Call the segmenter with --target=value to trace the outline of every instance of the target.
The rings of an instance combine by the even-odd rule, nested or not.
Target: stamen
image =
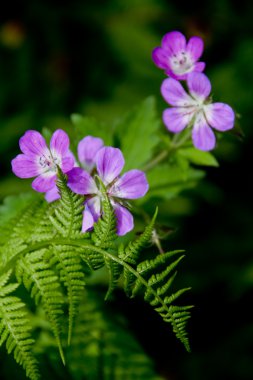
[[[60,161],[59,158],[55,157],[46,156],[42,155],[44,156],[40,156],[39,161],[40,166],[43,168],[48,168],[48,170],[52,171],[56,171],[57,165],[60,165]]]

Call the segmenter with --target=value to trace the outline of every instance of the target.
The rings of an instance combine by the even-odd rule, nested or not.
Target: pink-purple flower
[[[183,80],[187,79],[188,74],[192,72],[202,72],[205,67],[205,62],[197,62],[203,53],[204,45],[203,40],[199,37],[195,36],[190,38],[187,44],[185,36],[181,33],[177,31],[173,31],[164,35],[163,39],[162,37],[161,47],[157,47],[153,50],[152,55],[153,60],[156,65],[160,68],[164,70],[167,75],[179,80]]]
[[[22,153],[12,160],[12,169],[15,175],[21,178],[30,178],[37,177],[33,180],[32,185],[33,189],[39,192],[46,192],[54,187],[57,174],[57,167],[58,165],[65,174],[67,172],[74,167],[74,159],[69,150],[69,140],[68,136],[64,131],[59,129],[54,132],[51,139],[49,149],[47,146],[45,139],[39,132],[33,130],[29,130],[19,139],[19,145]]]
[[[78,158],[80,163],[82,167],[90,173],[93,169],[95,167],[95,163],[96,155],[100,149],[104,146],[104,141],[100,138],[95,137],[91,136],[85,136],[78,144],[77,152],[78,154]]]
[[[133,229],[133,217],[126,207],[125,199],[136,199],[145,195],[148,189],[148,184],[144,172],[137,170],[131,170],[120,176],[120,174],[124,166],[124,157],[119,149],[111,147],[104,147],[98,150],[95,160],[97,173],[105,186],[107,194],[114,209],[117,220],[117,235],[123,235]],[[81,168],[73,168],[68,174],[68,185],[73,192],[86,196],[85,206],[82,230],[84,232],[90,230],[96,221],[101,217],[102,211],[101,207],[102,195],[99,185],[89,173]]]
[[[219,131],[226,131],[232,129],[234,125],[235,113],[229,105],[222,103],[212,103],[208,100],[211,90],[211,84],[208,78],[202,73],[197,73],[193,72],[187,76],[187,84],[189,91],[189,95],[185,90],[179,81],[172,78],[168,78],[163,81],[161,88],[161,92],[164,98],[172,107],[167,109],[163,112],[163,121],[168,130],[175,133],[179,133],[187,127],[193,126],[192,133],[193,143],[195,147],[201,150],[206,151],[212,150],[215,146],[215,135],[212,128]]]

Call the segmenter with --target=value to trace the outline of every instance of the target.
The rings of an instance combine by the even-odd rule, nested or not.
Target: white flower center
[[[41,168],[46,169],[45,171],[56,171],[57,167],[57,164],[59,167],[61,163],[61,159],[58,157],[57,156],[53,157],[53,156],[49,154],[45,154],[39,157],[39,164]]]
[[[170,64],[174,73],[179,75],[191,72],[193,66],[193,62],[191,57],[187,52],[183,51],[181,51],[171,57],[170,58]]]

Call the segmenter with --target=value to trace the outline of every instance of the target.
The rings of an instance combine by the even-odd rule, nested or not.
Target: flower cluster
[[[209,97],[211,90],[211,84],[206,75],[201,72],[205,69],[205,62],[197,62],[203,53],[204,45],[203,40],[199,37],[191,37],[188,44],[184,35],[176,30],[165,35],[162,40],[161,47],[157,47],[153,50],[152,57],[155,64],[160,68],[164,70],[169,77],[163,81],[161,88],[162,95],[166,102],[172,107],[165,110],[163,114],[163,121],[167,129],[174,133],[179,133],[186,128],[192,127],[192,133],[193,145],[197,148],[204,151],[212,150],[215,146],[216,139],[212,128],[218,131],[226,131],[232,129],[234,125],[235,113],[229,105],[222,103],[211,103]],[[185,80],[188,88],[188,94],[185,90],[179,80]]]
[[[39,132],[30,130],[21,138],[19,143],[22,153],[12,160],[12,170],[19,178],[29,178],[36,177],[32,184],[33,189],[39,192],[46,192],[45,198],[48,202],[52,202],[60,197],[56,186],[57,170],[59,166],[63,172],[67,174],[68,180],[68,185],[72,191],[85,196],[84,202],[85,206],[82,229],[83,232],[91,230],[95,222],[101,217],[102,213],[101,203],[102,199],[102,195],[99,183],[96,180],[96,175],[100,178],[106,189],[107,194],[114,209],[117,221],[117,235],[123,235],[133,229],[134,224],[132,215],[127,208],[128,205],[126,200],[139,198],[145,195],[148,190],[148,184],[144,172],[137,170],[131,170],[120,176],[120,174],[124,166],[124,158],[120,149],[109,147],[105,147],[102,139],[89,136],[87,136],[80,141],[78,145],[78,158],[80,165],[77,163],[73,154],[69,149],[69,139],[66,133],[62,130],[55,131],[51,139],[49,149],[47,146],[44,138]]]

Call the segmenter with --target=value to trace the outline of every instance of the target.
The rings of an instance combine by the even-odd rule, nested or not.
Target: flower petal
[[[50,149],[53,157],[56,155],[60,155],[58,156],[63,157],[67,152],[69,148],[69,138],[66,132],[60,129],[57,129],[53,134],[50,143]]]
[[[202,39],[199,37],[195,36],[190,38],[186,48],[186,50],[191,56],[194,61],[196,61],[199,59],[203,52],[204,47],[204,43]]]
[[[175,54],[179,53],[177,52],[185,51],[186,49],[186,39],[184,35],[180,32],[176,31],[172,31],[164,35],[164,36],[162,39],[162,47],[170,53],[170,55]]]
[[[193,97],[202,103],[209,95],[211,91],[211,84],[209,80],[205,74],[198,72],[193,72],[188,75],[187,80],[187,84],[190,92]]]
[[[78,194],[85,195],[93,194],[97,193],[97,187],[94,180],[93,179],[88,172],[81,168],[72,168],[68,173],[68,185],[70,189],[74,192]]]
[[[168,78],[163,81],[161,88],[161,93],[164,98],[170,105],[175,106],[181,107],[193,105],[196,103],[186,92],[180,82],[172,78]]]
[[[166,53],[166,51],[160,47],[156,47],[153,51],[152,54],[152,58],[154,62],[156,65],[157,66],[162,69],[167,69],[168,67],[168,53]]]
[[[144,172],[139,170],[134,169],[127,172],[115,182],[108,192],[109,195],[114,196],[119,198],[132,199],[136,199],[144,196],[148,190],[149,186]]]
[[[205,68],[206,64],[203,62],[196,62],[194,66],[194,70],[192,71],[199,72],[203,72]]]
[[[193,143],[196,148],[201,150],[206,151],[212,150],[215,146],[215,135],[211,128],[208,125],[203,114],[201,113],[197,115],[192,132]]]
[[[93,228],[93,226],[95,222],[94,218],[90,210],[88,205],[86,203],[85,208],[83,214],[82,228],[82,232],[84,232],[88,231]]]
[[[98,151],[103,147],[104,143],[102,139],[90,136],[87,136],[81,140],[78,145],[78,157],[80,162],[84,167],[86,170],[91,171],[95,165],[95,158]]]
[[[19,154],[11,161],[12,169],[13,173],[17,176],[21,178],[31,178],[36,176],[40,174],[41,172],[40,168],[36,163],[34,159],[23,154]]]
[[[94,225],[98,220],[101,215],[101,205],[99,197],[95,196],[85,202],[85,208],[83,213],[82,232],[84,232],[88,231],[92,229]]]
[[[27,130],[24,135],[20,138],[19,143],[20,148],[23,153],[30,157],[38,156],[49,155],[49,151],[47,147],[46,142],[44,138],[39,132],[32,130]]]
[[[124,166],[125,161],[122,153],[120,149],[111,147],[104,147],[99,150],[96,156],[96,158],[97,170],[100,177],[104,183],[106,185],[112,182],[120,173]]]
[[[72,152],[69,151],[66,156],[62,159],[61,166],[62,171],[65,173],[66,173],[72,169],[74,167],[75,163],[75,158]]]
[[[87,205],[88,205],[89,209],[93,216],[95,222],[97,222],[101,215],[101,201],[99,196],[94,196],[86,201]]]
[[[214,103],[208,105],[204,107],[204,111],[208,122],[211,126],[219,131],[226,131],[232,129],[234,125],[235,115],[233,110],[229,105],[222,103]]]
[[[163,111],[163,121],[167,129],[172,132],[177,133],[181,132],[181,131],[187,127],[192,119],[192,118],[194,114],[194,110],[189,107],[177,107],[179,108],[172,107],[174,108],[169,108]]]
[[[188,75],[189,74],[184,73],[186,74],[175,74],[171,68],[167,68],[169,69],[166,69],[165,74],[170,77],[174,79],[179,81],[186,80]]]
[[[124,235],[133,229],[134,225],[133,217],[131,213],[124,207],[119,205],[120,204],[115,203],[113,206],[114,208],[117,220],[117,233],[119,236],[123,236]]]
[[[60,195],[57,187],[56,185],[51,188],[51,189],[46,192],[45,197],[45,198],[48,203],[50,203],[56,200],[60,199]]]
[[[57,177],[55,172],[51,171],[48,171],[38,176],[32,183],[32,188],[37,191],[40,192],[46,192],[52,188],[54,186],[56,178]]]

